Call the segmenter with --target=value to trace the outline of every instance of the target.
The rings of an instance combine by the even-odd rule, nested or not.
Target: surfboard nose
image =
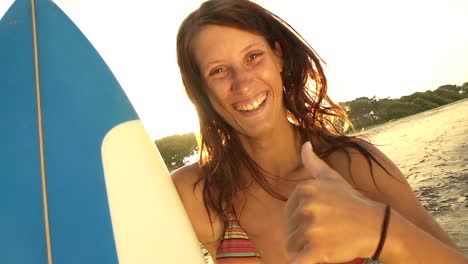
[[[113,74],[94,48],[67,16],[53,2],[44,0],[30,1],[18,0],[11,7],[0,22],[0,98],[0,112],[4,121],[0,132],[1,158],[0,210],[7,216],[0,218],[0,255],[5,263],[51,263],[52,259],[57,263],[118,263],[109,211],[100,152],[102,141],[107,132],[120,123],[139,118]]]

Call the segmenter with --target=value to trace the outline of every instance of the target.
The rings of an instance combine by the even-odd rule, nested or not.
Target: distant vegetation
[[[428,90],[425,92],[418,92],[396,99],[385,98],[381,99],[374,97],[370,98],[366,97],[361,97],[351,101],[341,103],[348,113],[349,117],[353,123],[356,131],[364,128],[418,113],[447,104],[461,99],[468,98],[468,81],[461,86],[453,85],[447,85],[441,86],[434,91]]]
[[[169,171],[172,171],[182,166],[187,163],[186,158],[195,154],[197,149],[197,141],[194,133],[188,133],[181,135],[174,135],[170,136],[160,139],[155,142],[158,148]]]
[[[461,85],[447,85],[441,86],[434,91],[428,90],[425,92],[417,92],[410,95],[395,99],[386,98],[382,99],[374,97],[370,98],[366,97],[362,97],[346,102],[339,103],[346,109],[350,118],[354,125],[354,130],[358,131],[365,128],[394,120],[421,112],[447,104],[461,99],[468,98],[468,81]],[[196,137],[194,133],[170,136],[160,139],[155,142],[170,172],[188,163],[187,157],[194,155],[198,149]]]

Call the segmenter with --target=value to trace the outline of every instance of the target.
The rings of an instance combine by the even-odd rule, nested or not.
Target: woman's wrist
[[[408,249],[409,247],[405,246],[405,242],[404,238],[407,236],[408,226],[409,222],[401,216],[397,211],[391,210],[390,212],[391,216],[388,223],[388,227],[386,236],[386,240],[378,259],[384,263],[403,263],[411,263],[404,260],[410,260],[410,255]]]
[[[371,258],[375,253],[379,243],[381,236],[381,232],[382,224],[384,219],[385,211],[385,204],[371,200],[369,200],[368,213],[367,217],[368,221],[364,224],[369,228],[369,232],[367,236],[364,236],[367,238],[365,244],[361,246],[363,251],[361,251],[360,254],[363,258]]]
[[[383,208],[384,213],[382,219],[381,218],[380,234],[377,245],[373,254],[371,256],[373,257],[367,258],[367,259],[365,263],[368,264],[380,264],[384,263],[379,260],[382,258],[380,258],[384,245],[385,247],[387,234],[388,232],[389,224],[391,217],[391,206],[389,205],[384,205]]]
[[[442,242],[428,233],[422,230],[401,215],[393,209],[391,213],[392,214],[389,225],[386,242],[381,253],[380,261],[386,264],[401,263],[461,263],[466,263],[467,258],[454,248]]]
[[[379,260],[382,251],[386,241],[387,233],[389,225],[389,222],[391,218],[391,213],[392,209],[391,209],[390,205],[386,205],[385,208],[384,216],[382,222],[381,231],[378,245],[371,259],[374,260]]]

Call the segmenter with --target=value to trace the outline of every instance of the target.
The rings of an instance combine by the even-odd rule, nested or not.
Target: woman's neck
[[[297,129],[290,122],[286,122],[259,138],[251,138],[241,137],[242,144],[253,160],[263,169],[276,178],[287,178],[290,173],[301,166],[302,166],[300,153],[301,141],[300,135]]]

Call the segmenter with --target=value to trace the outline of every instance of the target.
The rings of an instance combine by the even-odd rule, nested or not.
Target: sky
[[[468,80],[468,0],[462,0],[313,0],[257,0],[256,2],[283,18],[303,36],[326,62],[331,96],[336,101],[347,101],[361,96],[398,97],[418,91],[431,90],[445,84],[461,85]],[[184,93],[176,60],[175,41],[178,28],[183,19],[203,2],[199,0],[175,0],[167,1],[135,0],[53,0],[75,23],[91,42],[109,66],[129,98],[152,138],[157,139],[171,135],[198,131],[198,120],[193,106]],[[14,0],[0,0],[0,17],[6,12]]]

